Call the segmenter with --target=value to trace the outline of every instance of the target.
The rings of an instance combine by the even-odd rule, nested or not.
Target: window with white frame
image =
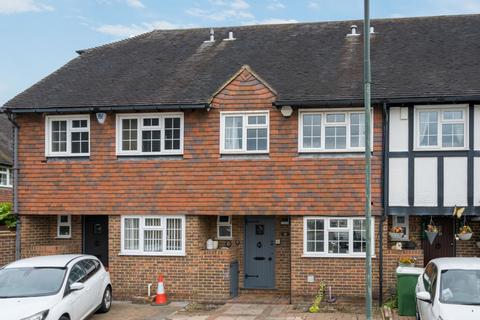
[[[366,227],[364,218],[346,218],[340,217],[336,218],[318,217],[304,217],[304,255],[307,256],[365,256],[366,248]],[[372,239],[373,237],[373,226],[372,229]],[[372,243],[372,252],[373,250],[373,241]]]
[[[185,216],[122,216],[121,245],[122,254],[141,255],[185,255]]]
[[[46,156],[62,157],[63,156],[88,156],[90,151],[90,119],[89,115],[74,115],[70,116],[46,116],[46,129],[45,138]]]
[[[57,219],[57,237],[60,238],[71,238],[71,216],[69,215],[59,215]]]
[[[12,171],[10,168],[4,167],[0,167],[0,187],[8,187],[8,188],[12,187],[12,180],[13,182],[12,175]]]
[[[393,216],[392,223],[392,227],[399,227],[402,229],[403,233],[402,241],[408,241],[409,239],[409,221],[408,216]]]
[[[415,119],[416,124],[415,128],[416,132],[416,145],[418,149],[461,149],[466,148],[467,126],[467,110],[466,106],[417,106]]]
[[[268,153],[269,147],[269,116],[268,112],[261,111],[263,112],[221,112],[221,153]]]
[[[349,110],[330,110],[326,111],[308,110],[300,110],[299,115],[299,152],[356,151],[360,151],[364,150],[365,144],[365,119],[364,112]]]
[[[225,240],[232,239],[232,223],[231,216],[218,216],[217,219],[217,238],[221,240]]]
[[[174,155],[183,153],[183,113],[151,113],[147,114],[123,114],[117,115],[117,154],[122,155]]]

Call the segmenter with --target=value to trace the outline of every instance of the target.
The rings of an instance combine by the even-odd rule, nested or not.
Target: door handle
[[[272,257],[270,257],[269,256],[268,261],[272,261]]]
[[[254,257],[254,260],[265,260],[265,257]]]
[[[260,276],[258,275],[251,275],[245,274],[245,278],[249,278],[252,277],[257,278]]]

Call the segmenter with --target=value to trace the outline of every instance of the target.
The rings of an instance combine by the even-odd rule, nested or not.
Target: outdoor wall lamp
[[[293,108],[290,106],[282,106],[280,110],[282,115],[287,118],[291,116],[293,112]]]
[[[107,116],[107,114],[103,112],[98,112],[100,113],[96,113],[96,117],[99,124],[104,124],[106,120]]]

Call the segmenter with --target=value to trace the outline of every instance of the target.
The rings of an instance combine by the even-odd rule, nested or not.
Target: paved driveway
[[[110,311],[105,314],[96,314],[89,319],[92,320],[157,320],[166,319],[170,315],[186,306],[186,303],[173,302],[165,306],[156,306],[133,304],[126,302],[114,302]]]

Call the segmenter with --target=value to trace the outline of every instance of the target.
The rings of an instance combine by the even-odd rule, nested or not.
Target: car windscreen
[[[8,268],[0,270],[0,298],[29,297],[46,296],[56,294],[61,289],[66,272],[65,268]]]
[[[462,270],[456,269],[454,270],[443,270],[441,274],[440,302],[446,304],[476,305],[480,305],[480,270]]]

